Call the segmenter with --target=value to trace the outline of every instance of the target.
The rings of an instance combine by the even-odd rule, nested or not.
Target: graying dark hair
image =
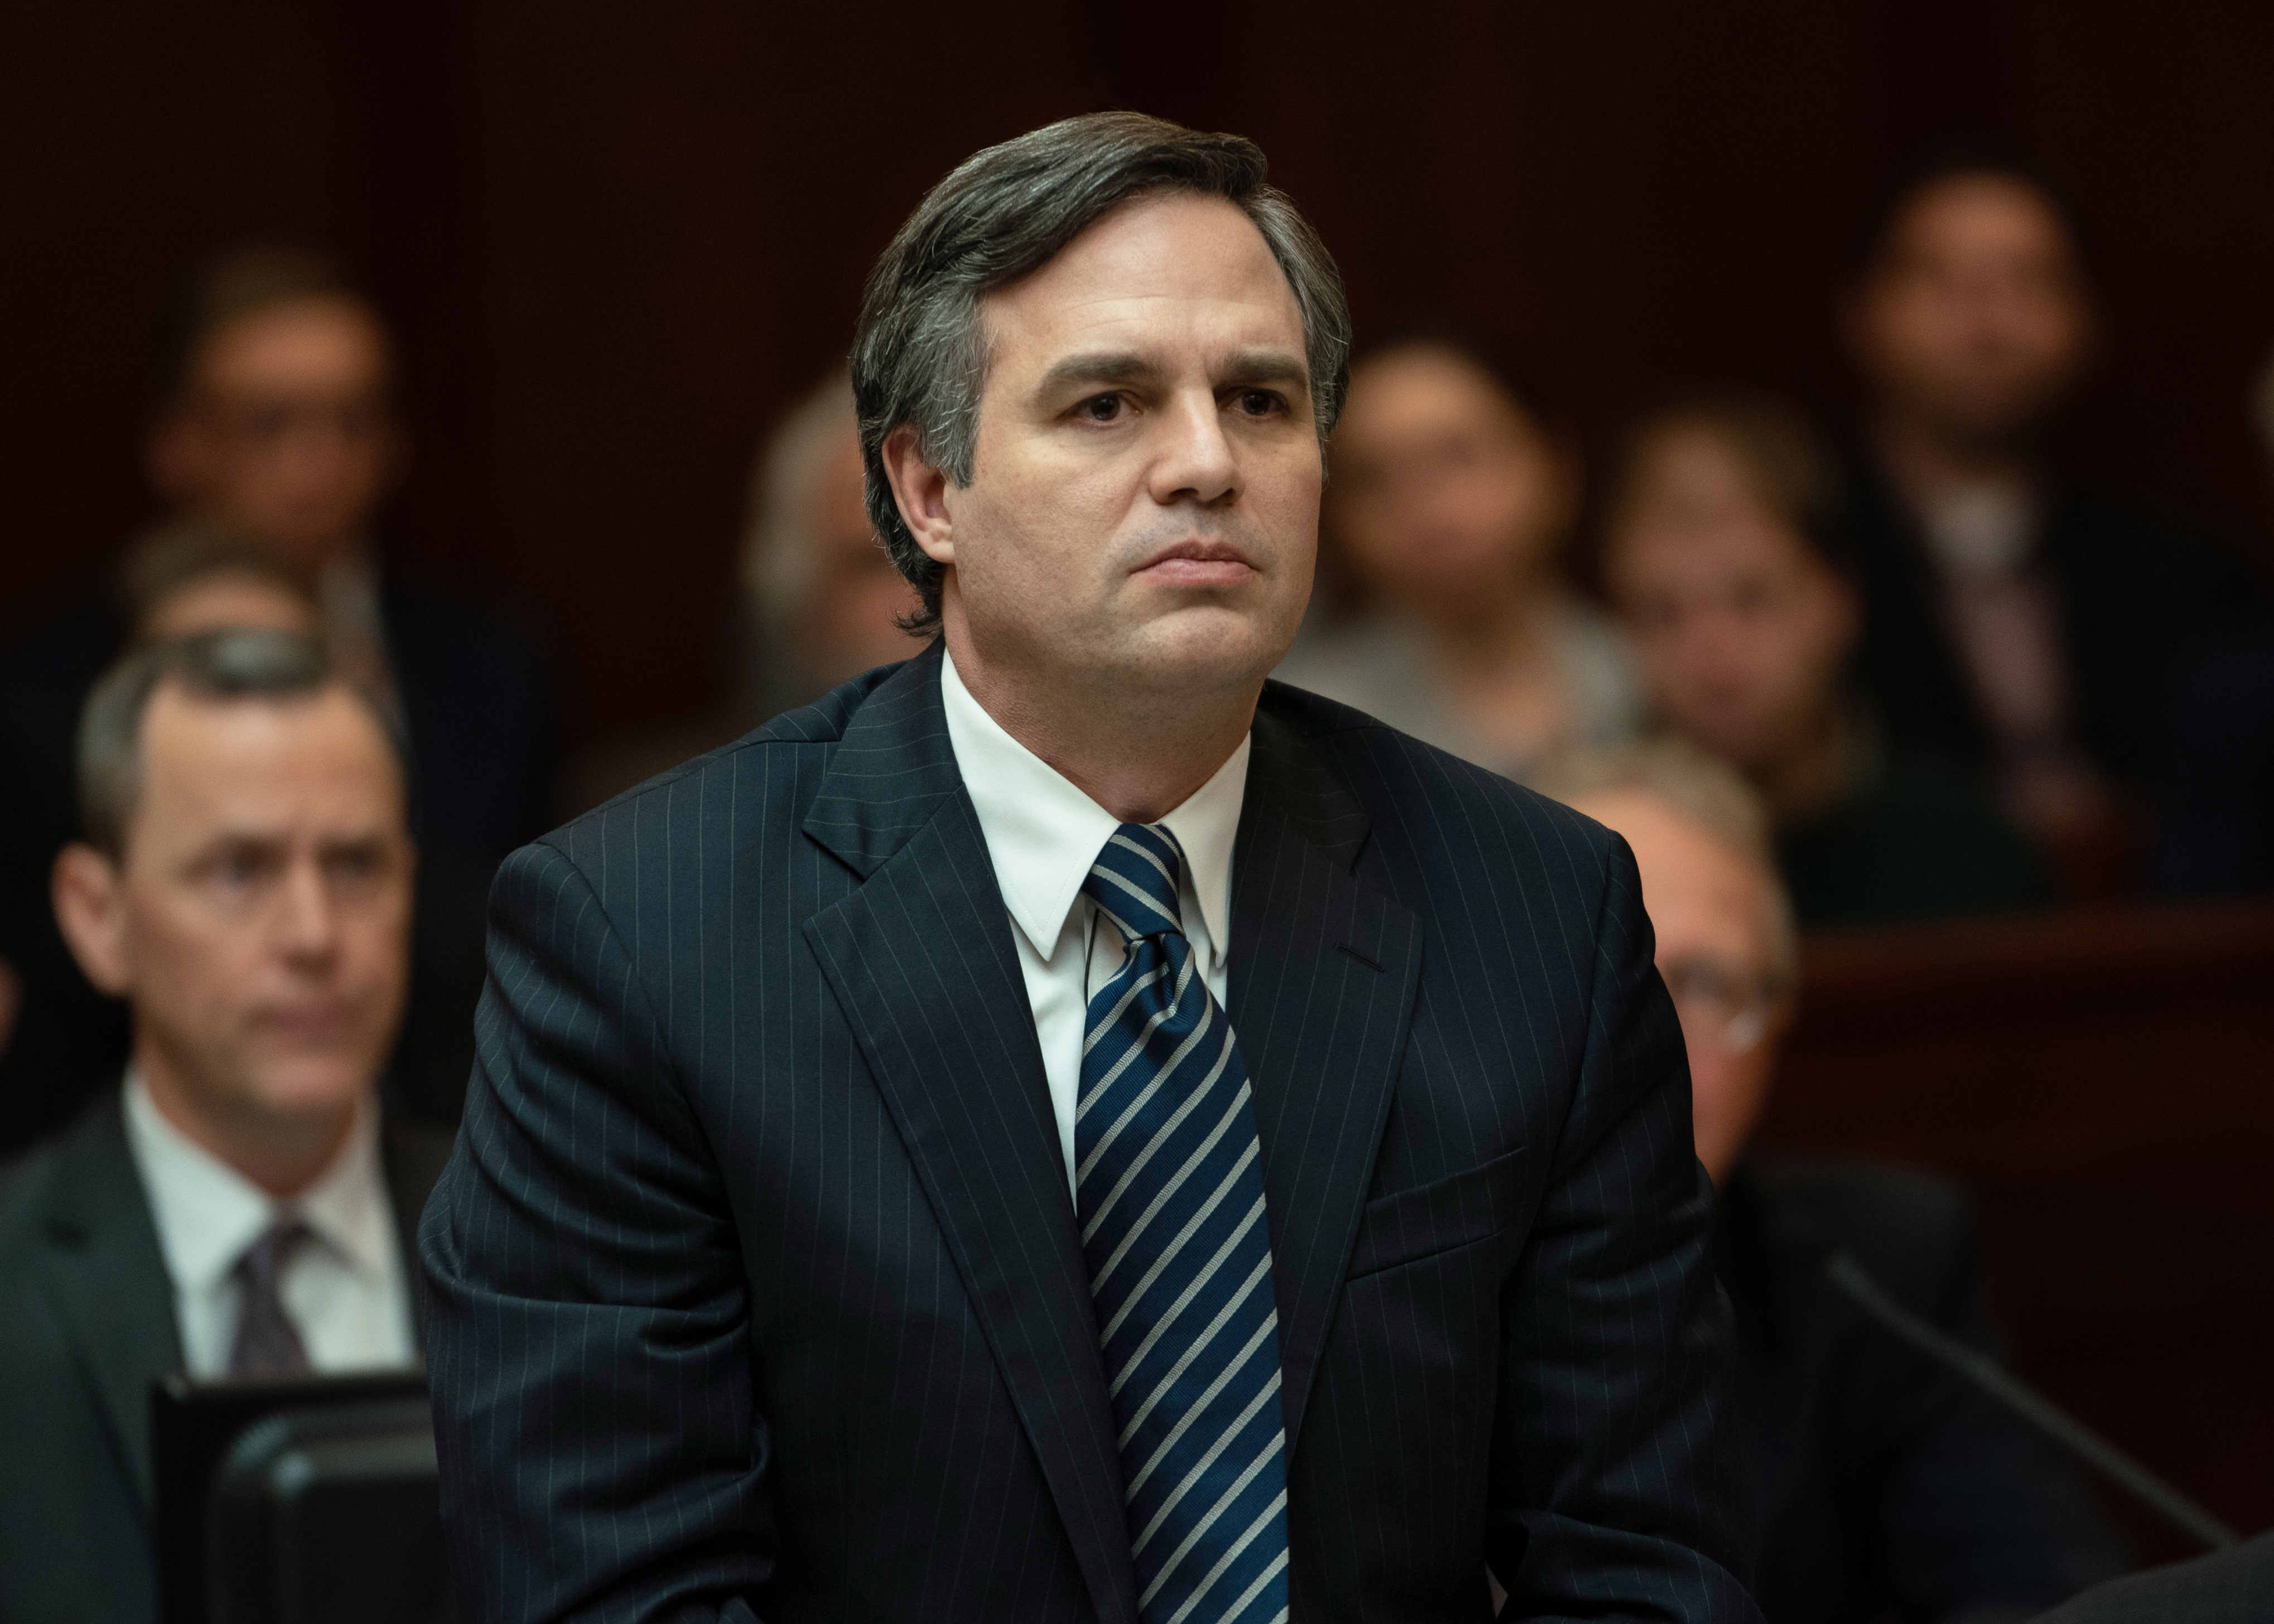
[[[902,424],[915,427],[921,456],[961,487],[973,480],[978,410],[989,357],[978,305],[983,296],[1036,271],[1090,225],[1120,204],[1147,193],[1181,192],[1223,198],[1239,207],[1260,231],[1288,280],[1303,319],[1313,410],[1322,445],[1339,413],[1347,387],[1351,324],[1339,274],[1322,242],[1284,193],[1265,184],[1267,160],[1255,144],[1235,135],[1201,132],[1133,111],[1071,117],[978,153],[935,185],[902,227],[874,267],[866,288],[850,364],[865,466],[867,508],[892,559],[921,595],[923,611],[906,624],[914,634],[937,629],[944,569],[922,552],[899,514],[881,460],[884,440]]]
[[[95,684],[82,710],[77,741],[77,775],[85,839],[116,862],[124,856],[124,838],[142,789],[141,733],[151,698],[161,686],[172,680],[197,697],[211,701],[252,699],[278,703],[312,697],[335,685],[345,687],[364,705],[389,746],[408,790],[406,750],[392,718],[359,689],[338,676],[320,643],[298,634],[264,628],[231,628],[204,633],[140,648],[115,663]]]

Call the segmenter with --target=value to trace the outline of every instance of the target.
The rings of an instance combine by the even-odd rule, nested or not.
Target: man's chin
[[[1143,680],[1153,687],[1211,689],[1261,681],[1285,656],[1299,621],[1280,628],[1269,617],[1243,606],[1201,604],[1179,608],[1156,619],[1147,627],[1136,653]]]
[[[342,1111],[354,1108],[373,1088],[378,1068],[366,1055],[283,1056],[256,1067],[247,1098],[263,1114],[280,1120],[301,1119],[314,1125],[336,1118]]]

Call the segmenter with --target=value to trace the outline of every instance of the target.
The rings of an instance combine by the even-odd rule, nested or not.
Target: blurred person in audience
[[[2034,1432],[1864,1316],[1819,1276],[1830,1250],[1845,1250],[1902,1304],[1971,1344],[1994,1349],[1976,1220],[1961,1192],[1938,1178],[1876,1165],[1767,1156],[1746,1148],[1771,1086],[1779,1044],[1793,1017],[1796,974],[1793,921],[1770,860],[1759,801],[1728,767],[1678,741],[1664,741],[1568,759],[1544,775],[1543,787],[1624,836],[1635,856],[1659,967],[1679,1013],[1689,1054],[1697,1154],[1721,1192],[1715,1237],[1717,1267],[1735,1310],[1756,1466],[1761,1536],[1754,1591],[1769,1624],[1868,1624],[1879,1619],[2016,1620],[2125,1569],[2124,1552],[2074,1478]]]
[[[1802,923],[1812,927],[1982,914],[2045,906],[2053,895],[2043,861],[1963,766],[1886,739],[1845,681],[1859,616],[1830,515],[1834,474],[1803,422],[1772,400],[1731,395],[1699,397],[1650,416],[1631,434],[1609,493],[1604,537],[1604,574],[1638,650],[1657,717],[1677,734],[1740,769],[1763,798],[1775,823],[1775,857]]]
[[[795,403],[764,441],[753,469],[742,564],[745,609],[742,690],[724,706],[696,721],[605,742],[584,754],[576,767],[575,799],[589,808],[707,750],[731,741],[783,711],[807,704],[863,670],[907,658],[919,646],[900,626],[921,602],[886,554],[864,506],[864,475],[848,375],[840,369]]]
[[[1336,432],[1323,516],[1322,591],[1314,620],[1276,676],[1358,708],[1412,735],[1513,778],[1563,748],[1614,742],[1633,733],[1640,693],[1622,642],[1608,620],[1573,591],[1562,569],[1561,550],[1577,508],[1579,477],[1575,458],[1494,368],[1472,350],[1432,337],[1379,348],[1353,368],[1348,409]]]
[[[123,1056],[126,1041],[124,1011],[90,986],[68,953],[48,903],[49,873],[21,850],[0,873],[8,904],[0,909],[0,989],[34,988],[40,1004],[22,1051],[8,1071],[10,1078],[34,1079],[31,1086],[0,1089],[0,1154],[65,1119],[102,1077],[74,1076],[69,1052],[73,1042],[87,1060],[104,1052]],[[311,595],[269,549],[213,521],[192,517],[162,524],[131,548],[117,575],[117,600],[131,647],[240,624],[318,635],[321,620]],[[0,750],[0,772],[7,773],[6,804],[23,812],[18,837],[34,831],[37,810],[69,795],[70,770],[26,748]],[[12,1020],[0,1017],[0,1056],[8,1054]],[[12,726],[7,732],[11,747],[28,739],[30,728]],[[66,718],[41,717],[24,720],[63,724]]]
[[[917,646],[900,627],[919,613],[922,603],[882,545],[865,507],[865,475],[848,375],[840,370],[798,403],[768,441],[754,470],[742,576],[757,636],[752,687],[764,713],[755,722],[812,701],[867,669],[907,658]]]
[[[0,1176],[0,1615],[17,1624],[66,1620],[153,1620],[160,1612],[153,1554],[148,1385],[163,1373],[251,1376],[407,1365],[418,1361],[412,1229],[449,1152],[448,1138],[381,1112],[375,1089],[403,1005],[414,862],[402,760],[374,702],[329,669],[320,644],[290,632],[234,629],[164,643],[131,654],[100,680],[86,709],[77,748],[86,833],[58,858],[53,906],[88,977],[131,1010],[132,1049],[123,1073],[64,1135]]]
[[[2153,776],[2173,685],[2198,638],[2258,593],[2240,560],[2169,517],[2059,465],[2047,454],[2046,431],[2094,350],[2096,316],[2074,223],[2055,192],[2022,167],[1961,159],[1928,168],[1896,195],[1844,308],[1847,339],[1871,393],[1864,451],[1853,468],[1846,501],[1864,611],[1859,670],[1894,740],[1948,752],[1995,776],[2008,809],[2060,860],[2074,888],[2106,891],[2128,883],[2141,800]]]
[[[412,816],[425,853],[405,1075],[456,1080],[415,1107],[450,1120],[471,1057],[471,1012],[480,986],[482,913],[489,876],[507,851],[541,832],[551,818],[555,757],[550,688],[529,642],[497,615],[410,583],[380,554],[374,513],[404,461],[403,438],[393,415],[393,345],[372,302],[329,261],[296,248],[250,247],[219,255],[186,287],[166,358],[147,462],[154,486],[179,517],[246,538],[312,601],[338,668],[395,710],[415,762]],[[97,673],[139,635],[136,605],[113,591],[76,606],[0,651],[0,765],[17,800],[0,837],[0,954],[16,961],[26,979],[25,1015],[0,1064],[0,1152],[59,1127],[117,1069],[124,1040],[64,953],[43,899],[48,868],[72,832],[71,724]]]

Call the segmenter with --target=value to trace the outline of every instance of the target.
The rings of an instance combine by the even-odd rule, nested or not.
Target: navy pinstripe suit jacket
[[[1119,1465],[1075,1222],[1008,916],[945,731],[935,648],[624,796],[509,859],[493,893],[489,983],[464,1127],[421,1232],[433,1294],[426,1336],[460,1607],[471,1619],[1135,1620]],[[1743,1620],[1751,1503],[1724,1396],[1729,1331],[1707,1257],[1709,1195],[1691,1151],[1685,1065],[1624,844],[1587,820],[1340,707],[1273,684],[1261,700],[1235,857],[1229,1010],[1254,1081],[1280,1320],[1296,1619],[1486,1619],[1487,1563],[1512,1593],[1510,1616]]]

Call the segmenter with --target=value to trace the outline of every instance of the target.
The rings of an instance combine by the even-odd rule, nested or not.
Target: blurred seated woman
[[[1661,726],[1740,770],[1766,802],[1775,830],[1777,861],[1803,926],[1863,924],[1995,913],[2046,906],[2054,897],[2044,860],[1998,809],[1988,788],[1961,763],[1888,748],[1847,680],[1859,625],[1856,599],[1827,516],[1834,486],[1830,466],[1803,422],[1773,402],[1735,396],[1701,399],[1651,416],[1633,433],[1609,490],[1602,560],[1607,582],[1639,655],[1652,705]]]
[[[2125,1569],[2125,1553],[2069,1470],[2031,1430],[1866,1317],[1822,1276],[1830,1252],[1846,1252],[1888,1293],[1962,1342],[1994,1350],[1978,1226],[1962,1191],[1927,1174],[1853,1161],[1773,1156],[1748,1150],[1795,1007],[1795,949],[1790,914],[1771,862],[1759,802],[1728,767],[1673,741],[1572,758],[1545,773],[1542,788],[1624,836],[1635,858],[1660,969],[1680,1020],[1690,1065],[1697,1155],[1719,1192],[1713,1242],[1717,1272],[1735,1311],[1740,1386],[1751,1432],[1760,1535],[1753,1591],[1769,1624],[1950,1624],[2022,1620]]]
[[[1559,749],[1614,742],[1633,733],[1640,692],[1616,630],[1567,584],[1559,556],[1578,502],[1577,462],[1497,373],[1474,353],[1444,342],[1415,340],[1377,350],[1359,362],[1331,446],[1319,590],[1312,624],[1276,674],[1282,680],[1340,701],[1468,760],[1520,778]]]

